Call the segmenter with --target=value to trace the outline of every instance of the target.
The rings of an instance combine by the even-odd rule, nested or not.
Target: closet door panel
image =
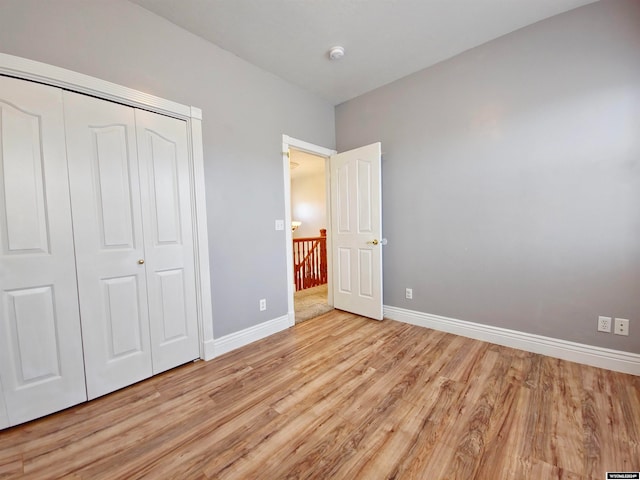
[[[143,209],[147,278],[149,300],[151,339],[154,373],[158,373],[199,357],[191,208],[190,178],[187,129],[184,121],[136,109],[136,119],[141,179],[141,194]]]
[[[63,115],[62,92],[56,88],[0,76],[0,396],[0,428],[24,422],[68,407],[86,400],[83,360],[68,184]]]
[[[92,399],[141,380],[152,375],[152,371],[143,233],[142,228],[134,110],[129,107],[65,91],[64,96],[70,184],[77,258],[81,317],[83,335],[88,397]]]

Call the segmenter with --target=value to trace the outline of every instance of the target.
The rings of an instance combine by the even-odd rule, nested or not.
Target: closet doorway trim
[[[151,111],[186,121],[189,136],[190,170],[194,247],[194,255],[198,322],[200,338],[200,358],[207,360],[213,358],[213,332],[208,243],[202,140],[202,111],[198,108],[177,103],[90,76],[43,63],[11,55],[0,53],[0,74],[26,80],[30,80],[126,105]]]

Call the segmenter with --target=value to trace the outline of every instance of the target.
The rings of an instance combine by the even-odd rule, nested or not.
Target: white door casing
[[[0,430],[9,427],[10,425],[9,419],[4,396],[4,392],[2,386],[2,379],[0,376]]]
[[[80,326],[66,160],[64,126],[62,116],[62,91],[56,88],[0,76],[0,379],[5,399],[4,414],[0,412],[0,426],[15,425],[86,400]]]
[[[377,143],[331,156],[331,235],[333,247],[333,298],[335,308],[379,320],[383,318],[382,298],[381,177],[381,143]]]
[[[92,399],[149,377],[152,371],[144,250],[134,109],[121,105],[66,91],[64,96],[70,190],[72,203],[80,306],[88,398]]]
[[[136,125],[144,238],[145,264],[148,292],[153,373],[156,374],[199,357],[194,269],[190,182],[186,123],[180,120],[136,109]]]

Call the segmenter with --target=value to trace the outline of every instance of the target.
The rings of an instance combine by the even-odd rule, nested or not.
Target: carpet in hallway
[[[294,297],[294,302],[296,323],[300,323],[307,320],[311,319],[333,310],[333,308],[327,304],[327,285],[326,284],[295,292]]]

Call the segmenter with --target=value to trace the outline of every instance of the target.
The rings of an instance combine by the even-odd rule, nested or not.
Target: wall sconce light
[[[296,230],[296,229],[300,227],[302,222],[298,221],[293,221],[292,220],[291,225],[292,232]]]

